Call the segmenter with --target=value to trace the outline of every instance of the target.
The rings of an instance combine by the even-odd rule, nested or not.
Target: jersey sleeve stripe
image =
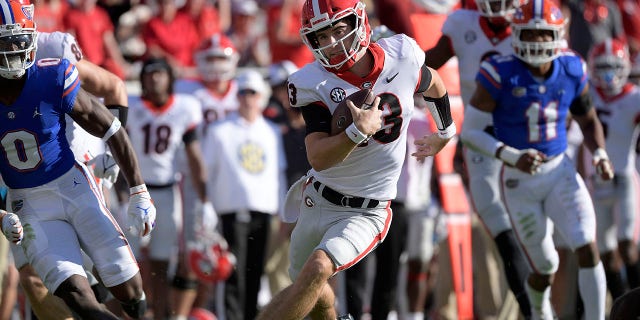
[[[498,89],[501,89],[501,83],[497,82],[496,81],[489,73],[490,72],[484,69],[480,69],[479,71],[480,75],[481,76],[487,80],[491,85]]]
[[[78,72],[76,68],[72,66],[69,67],[73,69],[71,70],[70,74],[68,68],[65,72],[65,77],[64,92],[63,96],[65,96],[71,91],[78,85],[80,81]]]

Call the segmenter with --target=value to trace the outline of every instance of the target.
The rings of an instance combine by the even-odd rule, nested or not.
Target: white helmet
[[[196,52],[194,56],[199,73],[204,81],[210,81],[219,80],[223,81],[232,79],[235,75],[238,62],[240,58],[239,54],[232,41],[227,37],[221,33],[217,33],[205,40]]]

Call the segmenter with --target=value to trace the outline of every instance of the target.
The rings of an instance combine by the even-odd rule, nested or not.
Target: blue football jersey
[[[72,110],[80,85],[78,73],[74,65],[65,59],[40,59],[25,72],[26,82],[20,95],[16,101],[10,105],[0,104],[0,142],[3,155],[0,159],[0,172],[6,184],[11,188],[25,188],[38,186],[51,181],[65,173],[74,165],[75,159],[65,135],[65,114]]]
[[[553,61],[552,74],[546,79],[535,79],[524,63],[513,55],[505,56],[495,56],[488,60],[483,62],[476,78],[490,94],[496,102],[496,107],[493,113],[494,126],[496,137],[501,141],[508,145],[521,150],[531,148],[538,150],[549,156],[553,156],[563,153],[567,147],[567,141],[566,120],[570,105],[581,93],[588,81],[585,62],[571,51],[568,51]]]

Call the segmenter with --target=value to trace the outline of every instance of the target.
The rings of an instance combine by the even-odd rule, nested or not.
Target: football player
[[[98,97],[103,97],[105,105],[117,115],[122,123],[126,123],[127,100],[125,84],[120,78],[83,58],[82,53],[75,39],[71,34],[59,32],[48,33],[38,32],[37,43],[36,59],[51,58],[65,58],[76,66],[83,88]],[[109,153],[105,153],[104,142],[88,133],[73,121],[70,117],[66,116],[66,133],[77,161],[89,163],[93,173],[98,179],[99,185],[108,188],[114,183],[119,172],[119,168],[114,159]],[[20,284],[29,299],[33,311],[39,319],[69,319],[73,316],[64,303],[48,291],[32,267],[28,263],[22,251],[13,251],[14,260],[20,274]],[[92,279],[90,282],[95,292],[97,283]],[[92,278],[91,274],[87,273],[88,277]]]
[[[435,46],[425,52],[426,57],[425,64],[435,69],[439,68],[454,56],[458,59],[460,86],[463,103],[467,105],[476,86],[475,77],[482,61],[493,55],[505,55],[512,54],[510,22],[517,6],[519,6],[519,0],[476,0],[477,10],[460,9],[452,12],[447,18],[442,28],[442,35]],[[508,215],[500,198],[499,185],[499,173],[503,162],[471,149],[463,148],[465,164],[468,173],[470,194],[476,211],[494,240],[502,261],[507,281],[511,290],[519,303],[522,314],[526,317],[530,317],[530,307],[524,285],[525,279],[529,272],[528,267],[517,242]],[[487,117],[472,123],[465,118],[465,126],[473,126],[494,134],[491,117]],[[474,267],[481,268],[486,265],[487,255],[493,255],[491,250],[474,254]],[[499,290],[499,286],[493,285],[486,276],[477,280],[493,290]],[[482,309],[488,302],[477,307]],[[496,293],[489,296],[500,294]]]
[[[196,207],[190,206],[198,220],[193,224],[206,228],[214,228],[208,223],[217,223],[216,215],[206,195],[206,174],[197,132],[202,120],[201,108],[198,100],[189,95],[173,93],[174,75],[172,68],[165,59],[156,58],[144,61],[140,74],[140,80],[142,92],[140,97],[131,97],[129,101],[129,118],[127,129],[131,134],[131,143],[137,154],[141,164],[141,174],[148,181],[147,185],[158,206],[158,231],[142,244],[134,239],[130,239],[138,257],[140,245],[148,246],[148,258],[150,265],[150,279],[145,279],[154,294],[152,300],[154,315],[158,318],[169,317],[177,307],[169,299],[168,271],[170,259],[178,252],[179,235],[183,230],[183,208],[176,177],[177,171],[175,160],[178,153],[184,151],[188,165],[194,192],[199,200]],[[185,276],[179,271],[175,276],[180,282]],[[194,233],[199,230],[189,228],[187,232]],[[189,311],[185,309],[183,316],[187,316]]]
[[[457,131],[451,115],[446,88],[436,71],[424,65],[424,53],[413,39],[401,34],[370,43],[371,30],[364,4],[357,0],[307,0],[303,6],[301,35],[305,43],[313,53],[316,61],[303,67],[289,77],[289,97],[293,107],[301,108],[307,127],[306,146],[308,158],[313,169],[290,189],[286,208],[298,206],[296,211],[285,210],[287,222],[298,220],[291,237],[290,260],[290,275],[294,282],[275,296],[263,310],[257,319],[302,319],[308,314],[315,319],[336,319],[334,304],[335,295],[327,279],[358,262],[384,240],[392,219],[390,200],[394,198],[406,150],[407,128],[414,109],[413,96],[417,92],[432,103],[428,107],[439,131],[416,140],[423,152],[416,156],[420,161],[439,152]],[[332,114],[340,102],[350,94],[369,87],[377,97],[367,110],[346,101],[354,120],[344,131],[330,136]]]
[[[3,151],[6,155],[0,168],[3,178],[9,189],[8,202],[27,228],[22,246],[28,262],[43,280],[47,289],[63,299],[72,310],[86,318],[117,318],[98,303],[89,285],[83,268],[80,247],[91,257],[102,280],[130,316],[136,318],[142,317],[146,308],[139,270],[124,235],[106,207],[103,194],[84,165],[76,160],[65,135],[65,114],[69,114],[76,122],[91,134],[101,137],[109,145],[129,184],[135,186],[130,189],[131,199],[129,210],[131,228],[141,235],[149,234],[154,226],[155,209],[139,171],[136,158],[119,121],[104,106],[81,89],[77,68],[66,59],[51,58],[35,61],[37,35],[32,18],[33,6],[10,0],[0,2],[3,23],[0,27],[0,38],[3,60],[0,64],[1,82],[0,99],[7,108],[7,117],[2,119]],[[47,238],[56,238],[55,246]]]
[[[221,120],[238,108],[237,89],[237,84],[234,79],[239,58],[239,54],[230,39],[222,33],[217,33],[204,40],[194,54],[194,59],[196,63],[199,79],[193,80],[176,80],[175,89],[176,93],[193,95],[200,103],[203,120],[198,129],[198,135],[203,138],[209,125]],[[209,293],[213,291],[210,284],[202,281],[198,282],[195,274],[189,270],[180,271],[181,276],[175,278],[173,284],[177,297],[176,313],[181,314],[189,311],[193,305],[199,307],[205,307],[208,302]],[[183,190],[184,226],[188,229],[196,223],[192,212],[194,205],[198,203],[197,193],[193,189],[187,160],[184,152],[179,152],[177,158],[177,167],[183,175],[182,186]],[[183,235],[185,244],[197,241],[195,233],[186,231]],[[184,252],[188,248],[180,247],[180,251]],[[204,139],[200,139],[200,144],[204,143]]]
[[[500,183],[503,198],[517,236],[533,270],[527,279],[526,286],[534,319],[553,319],[553,313],[550,301],[550,286],[558,266],[558,256],[552,237],[553,224],[577,255],[579,267],[579,291],[584,302],[586,319],[604,319],[606,285],[604,272],[595,241],[595,215],[590,196],[583,180],[576,172],[574,164],[565,154],[567,147],[566,118],[570,112],[584,133],[584,142],[593,155],[593,163],[602,180],[613,179],[613,169],[607,155],[602,128],[588,93],[586,63],[575,53],[564,50],[563,35],[565,20],[560,9],[551,0],[533,0],[517,9],[512,20],[512,40],[514,54],[493,57],[482,63],[476,78],[477,85],[465,115],[472,122],[477,117],[493,117],[495,137],[478,128],[465,126],[462,133],[466,145],[504,162]]]
[[[634,160],[635,152],[635,142],[640,131],[640,92],[637,86],[627,81],[631,65],[627,46],[619,40],[611,39],[597,45],[591,50],[588,61],[592,86],[590,91],[598,115],[604,129],[607,152],[615,169],[615,177],[613,181],[602,181],[597,174],[592,172],[593,197],[597,220],[597,240],[607,279],[607,284],[614,300],[625,292],[621,271],[621,259],[624,264],[628,287],[632,289],[640,285],[640,275],[637,246],[634,239],[637,222],[637,207],[636,196],[638,192],[635,180],[636,172]]]

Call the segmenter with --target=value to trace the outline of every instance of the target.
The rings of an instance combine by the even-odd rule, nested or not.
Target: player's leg
[[[335,266],[327,254],[322,250],[316,250],[309,258],[298,275],[294,280],[293,284],[274,296],[268,305],[263,308],[257,319],[262,320],[280,319],[285,320],[291,320],[302,319],[314,309],[321,295],[323,295],[325,302],[330,300],[333,293],[329,286],[327,280],[335,273]],[[328,314],[335,313],[333,305],[325,305],[323,307],[315,310],[317,314],[323,313]]]
[[[249,232],[247,235],[247,256],[245,272],[245,290],[244,313],[245,319],[253,319],[257,316],[258,296],[260,289],[262,276],[264,272],[264,267],[266,256],[267,244],[270,232],[270,226],[272,215],[268,213],[258,212],[251,212],[251,220],[249,223]]]
[[[533,270],[527,279],[525,287],[527,291],[534,319],[552,319],[553,315],[550,299],[550,286],[553,281],[553,276],[558,266],[558,256],[552,239],[553,229],[553,224],[543,212],[543,203],[547,195],[548,185],[553,183],[553,177],[546,172],[532,176],[513,168],[505,168],[502,179],[505,206],[509,213],[513,226],[514,231]],[[542,170],[550,170],[549,165],[541,166]],[[554,168],[558,163],[553,163]]]
[[[213,288],[209,285],[202,283],[191,269],[188,262],[188,245],[193,242],[197,241],[196,224],[194,210],[195,202],[198,201],[197,194],[193,187],[193,182],[184,156],[184,152],[178,152],[178,167],[183,168],[185,173],[180,185],[182,190],[181,195],[182,200],[183,224],[182,240],[179,246],[179,257],[175,275],[171,284],[173,311],[175,317],[188,317],[192,309],[198,307],[204,307],[209,296],[209,292],[213,292]]]
[[[597,241],[598,248],[601,256],[607,282],[607,286],[613,299],[615,299],[622,295],[626,290],[626,286],[623,279],[622,270],[622,261],[618,249],[617,232],[614,209],[616,200],[613,181],[607,181],[603,182],[593,179],[593,198],[594,208],[596,213]]]
[[[358,263],[344,272],[344,276],[345,288],[344,292],[346,303],[346,310],[356,319],[361,319],[365,306],[365,292],[367,280],[368,267],[369,263],[372,263],[372,256],[369,255],[364,258]]]
[[[571,162],[565,160],[557,169],[555,179],[555,184],[551,189],[550,195],[545,205],[545,210],[553,220],[557,228],[567,241],[571,248],[575,249],[579,264],[578,278],[580,295],[584,303],[585,313],[585,319],[603,319],[605,315],[606,284],[604,268],[601,262],[596,242],[596,218],[591,198],[581,177],[573,170],[574,166]]]
[[[106,207],[101,191],[93,179],[87,179],[90,175],[87,168],[83,165],[77,164],[75,168],[63,177],[55,196],[64,200],[62,204],[68,220],[72,225],[78,240],[84,251],[94,263],[95,270],[97,270],[96,276],[120,303],[124,311],[132,318],[141,318],[146,310],[146,302],[138,265],[127,240],[112,214]],[[73,306],[68,300],[75,298],[73,294],[62,297],[68,305]],[[86,277],[82,277],[91,291],[91,298],[96,299]],[[73,289],[77,284],[75,278],[68,288]],[[79,251],[80,261],[82,267],[82,256]],[[59,293],[65,295],[66,289]],[[74,189],[65,185],[75,186]],[[37,271],[38,266],[33,264]],[[44,279],[46,284],[48,279]]]
[[[170,298],[172,293],[171,282],[169,272],[169,260],[178,253],[178,241],[179,233],[182,229],[182,204],[177,185],[154,188],[148,188],[157,209],[156,224],[149,243],[149,258],[151,273],[149,290],[155,293],[152,305],[155,319],[163,319],[174,314],[172,309],[173,305]]]
[[[508,215],[500,198],[499,175],[503,162],[465,148],[464,153],[469,179],[469,187],[475,209],[484,224],[494,240],[502,262],[508,285],[519,304],[522,314],[526,317],[530,316],[530,305],[524,285],[526,278],[530,271],[513,231]]]
[[[636,174],[627,175],[621,174],[616,174],[615,181],[616,194],[619,205],[619,217],[617,226],[618,234],[618,250],[623,261],[627,278],[627,283],[631,289],[640,286],[640,260],[638,254],[638,247],[634,238],[638,223],[638,200],[636,195],[638,194],[638,179]]]
[[[402,203],[396,202],[392,202],[391,207],[394,213],[393,220],[388,234],[385,240],[375,251],[376,257],[376,267],[371,304],[371,312],[372,319],[386,319],[389,313],[395,306],[397,295],[398,276],[400,267],[400,256],[404,250],[406,242],[408,212]]]
[[[423,320],[426,300],[428,292],[428,274],[429,262],[433,256],[434,246],[434,233],[435,221],[434,217],[439,210],[438,205],[434,204],[425,212],[413,212],[408,215],[407,252],[408,256],[406,290],[408,306],[408,320]],[[429,211],[435,212],[431,215]]]
[[[62,299],[51,294],[35,271],[30,265],[26,264],[19,269],[19,283],[31,306],[32,310],[37,317],[42,320],[60,320],[65,319],[69,320],[73,318],[71,311]]]
[[[388,202],[383,202],[373,209],[359,209],[338,207],[328,202],[313,188],[306,188],[303,194],[304,202],[301,206],[301,213],[292,235],[290,255],[291,264],[290,275],[294,280],[293,284],[275,296],[272,300],[262,311],[257,319],[301,319],[313,309],[321,296],[329,278],[337,271],[347,269],[369,253],[386,237],[391,221],[391,212]],[[324,320],[335,316],[334,305],[316,309],[316,312],[324,313]]]

